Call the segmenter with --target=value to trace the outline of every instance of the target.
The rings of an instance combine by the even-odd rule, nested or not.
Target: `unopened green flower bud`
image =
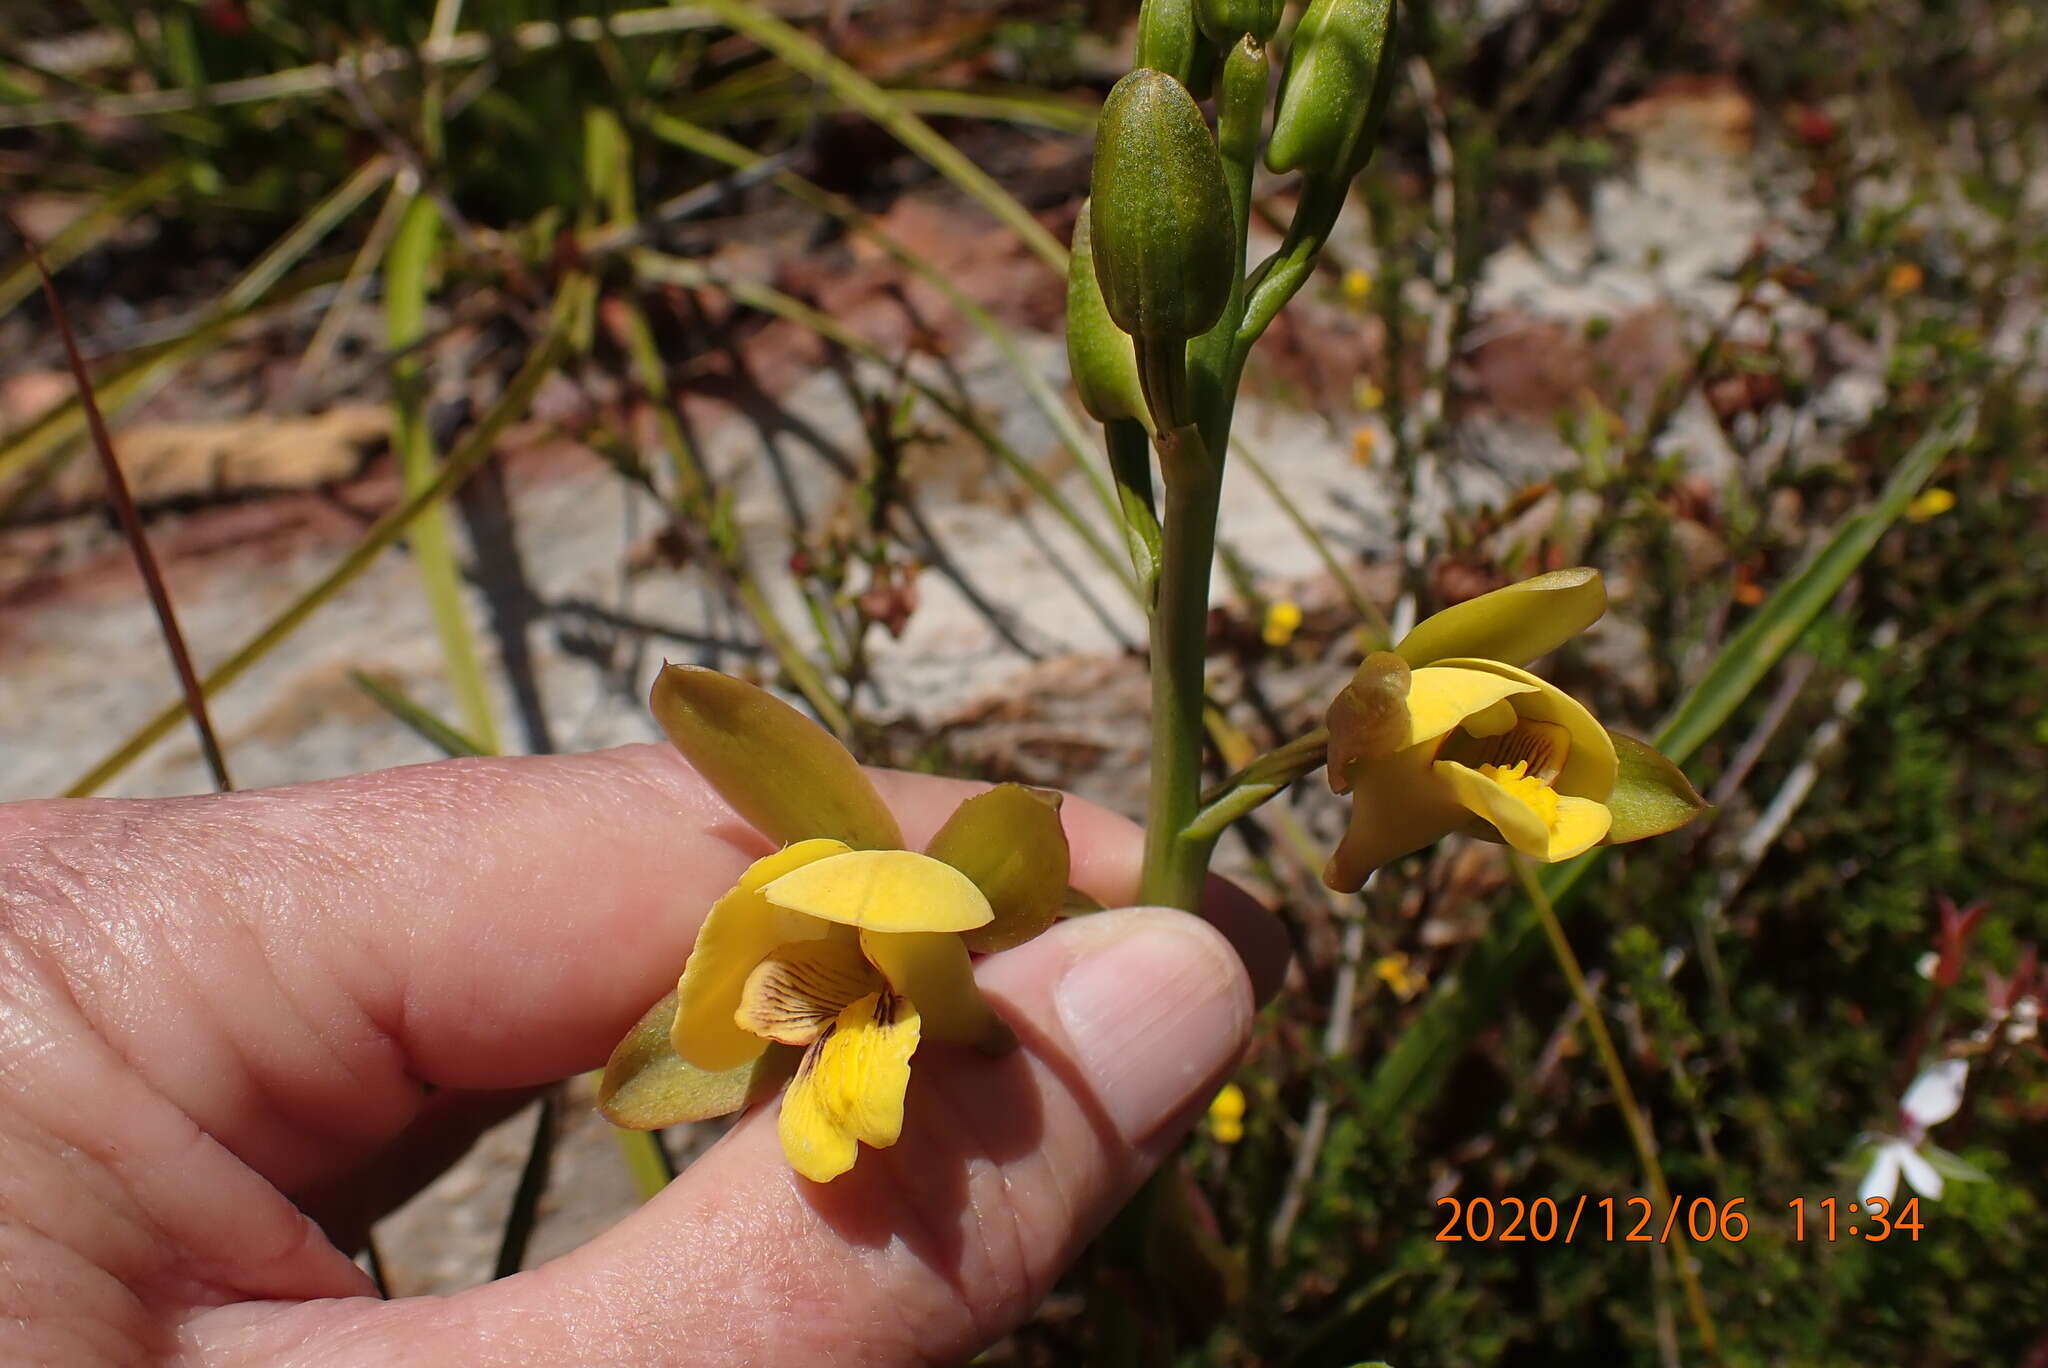
[[[1197,22],[1197,0],[1144,0],[1139,15],[1134,66],[1165,72],[1190,90],[1197,100],[1209,97],[1216,67],[1216,52],[1204,39]]]
[[[1121,329],[1143,340],[1199,337],[1216,323],[1228,302],[1236,260],[1232,215],[1221,155],[1197,104],[1180,82],[1156,70],[1140,68],[1126,75],[1112,90],[1101,112],[1091,185],[1092,252],[1107,312]]]
[[[1066,332],[1070,370],[1084,409],[1100,423],[1126,418],[1149,422],[1149,413],[1143,397],[1131,336],[1115,324],[1104,302],[1093,259],[1090,210],[1084,202],[1071,243]]]
[[[1263,112],[1270,88],[1270,62],[1264,42],[1247,32],[1232,41],[1217,83],[1216,106],[1218,116],[1219,152],[1233,163],[1247,165],[1257,154]]]
[[[1353,175],[1370,156],[1391,87],[1388,43],[1395,15],[1395,0],[1312,0],[1295,34],[1266,158],[1271,171]]]
[[[1217,45],[1230,45],[1247,33],[1262,42],[1269,41],[1280,24],[1285,0],[1196,0],[1196,18],[1203,32]]]

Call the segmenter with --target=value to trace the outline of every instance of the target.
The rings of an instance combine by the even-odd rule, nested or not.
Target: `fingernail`
[[[1241,963],[1222,937],[1189,914],[1163,909],[1137,909],[1099,914],[1069,924],[1075,933],[1091,940],[1062,976],[1054,995],[1059,1018],[1099,1100],[1128,1144],[1142,1145],[1168,1123],[1202,1101],[1242,1050],[1251,1016],[1250,994]]]

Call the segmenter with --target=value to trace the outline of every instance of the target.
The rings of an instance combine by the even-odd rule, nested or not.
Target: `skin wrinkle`
[[[10,1053],[17,1066],[9,1070],[17,1114],[36,1123],[36,1128],[15,1142],[47,1153],[52,1168],[66,1173],[78,1185],[58,1214],[67,1219],[67,1228],[83,1233],[89,1224],[77,1198],[96,1203],[106,1214],[99,1226],[103,1251],[94,1263],[104,1265],[111,1256],[139,1267],[140,1251],[121,1253],[120,1234],[125,1233],[159,1253],[168,1243],[141,1211],[133,1209],[133,1193],[113,1185],[112,1154],[95,1154],[93,1141],[100,1138],[94,1117],[76,1115],[75,1107],[55,1111],[52,1105],[90,1092],[95,1076],[102,1086],[120,1086],[118,1057],[91,1035],[70,984],[31,944],[18,939],[23,900],[11,897],[1,906],[11,926],[0,941],[5,946],[10,985],[36,985],[42,990],[36,1002],[21,1001],[15,1017],[24,1024],[8,1034],[20,1037],[42,1034],[43,1048]],[[9,1202],[7,1209],[48,1240],[66,1241],[32,1217],[33,1205],[26,1197]],[[46,1068],[54,1062],[58,1081],[28,1076],[31,1068]],[[0,1174],[18,1178],[26,1166],[16,1159],[0,1167]],[[55,1179],[29,1187],[30,1194],[55,1192],[63,1185]],[[103,1161],[79,1171],[76,1156]]]
[[[0,1306],[47,1312],[51,1306],[60,1307],[63,1324],[82,1324],[113,1333],[116,1327],[135,1320],[135,1330],[123,1337],[134,1341],[142,1335],[145,1309],[134,1293],[100,1264],[36,1221],[21,1202],[8,1200],[9,1216],[0,1217],[0,1273],[6,1274],[10,1293]],[[0,1157],[9,1175],[20,1175],[25,1167],[20,1149],[34,1142],[0,1133]],[[19,1352],[30,1335],[50,1328],[25,1316],[13,1316],[20,1334],[0,1338],[0,1346]],[[76,1220],[78,1211],[63,1213]],[[15,1361],[35,1361],[23,1356]]]
[[[293,842],[253,844],[251,855],[235,862],[241,890],[251,895],[234,903],[249,906],[254,914],[230,918],[231,933],[247,942],[257,955],[257,969],[283,1007],[278,1015],[301,1028],[288,1062],[280,1058],[277,1071],[295,1080],[307,1077],[313,1058],[325,1060],[321,1078],[338,1077],[326,1090],[348,1094],[353,1105],[295,1119],[301,1134],[330,1136],[343,1157],[351,1157],[368,1143],[385,1141],[405,1122],[415,1100],[409,1087],[392,1090],[388,1083],[399,1051],[371,1023],[329,967],[334,957],[330,946],[315,946],[311,935],[298,930],[289,899],[271,896],[271,890],[305,885],[297,866],[306,858],[303,847]],[[245,1031],[237,1041],[252,1066],[258,1055],[284,1055],[270,1048],[270,1032],[258,1032],[253,1041]],[[390,1096],[388,1117],[365,1105],[364,1094],[381,1081]],[[289,976],[279,970],[285,964],[302,965],[301,973]],[[233,992],[233,983],[221,982],[218,988]]]
[[[386,1139],[406,1119],[389,1105],[376,1108],[363,1088],[330,1089],[306,1085],[321,1076],[318,1057],[335,1057],[327,1042],[289,1000],[258,1001],[260,985],[277,983],[276,964],[245,920],[205,909],[234,907],[236,875],[245,886],[250,876],[200,857],[184,814],[193,811],[191,800],[169,800],[139,819],[101,803],[80,805],[59,816],[57,835],[40,844],[45,870],[57,865],[70,876],[66,902],[75,907],[104,889],[120,886],[122,915],[95,922],[120,949],[80,960],[69,936],[43,936],[45,957],[55,963],[63,983],[89,989],[79,1003],[91,1033],[114,1045],[128,1066],[206,1128],[241,1137],[232,1149],[267,1176],[289,1185],[302,1176],[281,1165],[281,1156],[313,1144],[324,1150],[355,1152]],[[91,852],[129,850],[139,842],[166,850],[179,887],[167,889],[154,864],[135,871],[94,868]],[[104,994],[102,983],[146,982],[146,1000],[131,991]],[[59,907],[41,922],[66,928],[84,919]],[[205,890],[204,907],[187,907],[193,887]],[[179,1024],[172,1034],[158,1028],[165,1020]],[[301,1155],[298,1170],[321,1160]],[[83,858],[63,858],[72,849],[88,852]],[[193,1021],[195,1007],[211,1021]]]
[[[218,1188],[251,1176],[148,1080],[115,1045],[127,1037],[117,1013],[137,1007],[131,994],[82,998],[77,989],[98,972],[120,984],[147,974],[108,970],[106,944],[122,945],[143,964],[154,958],[147,935],[126,918],[94,918],[89,911],[95,891],[119,883],[111,872],[68,854],[75,849],[99,848],[118,853],[140,828],[124,814],[112,824],[112,836],[95,842],[92,827],[59,821],[57,837],[14,850],[4,905],[14,984],[41,983],[44,999],[32,1012],[36,1028],[51,1045],[31,1056],[60,1064],[55,1088],[17,1072],[11,1090],[21,1111],[90,1165],[68,1162],[74,1240],[92,1228],[100,1262],[128,1283],[189,1301],[216,1302],[247,1294],[247,1281],[237,1270],[293,1267],[292,1252],[306,1243],[296,1212],[283,1218],[287,1235],[277,1251],[249,1248],[250,1237],[276,1229],[289,1204],[266,1186],[255,1187],[230,1218],[240,1243],[217,1246],[204,1232],[222,1223],[199,1176],[211,1173]],[[101,1193],[106,1216],[89,1224],[75,1205],[78,1196],[98,1190],[101,1178],[120,1185],[117,1194]],[[106,1102],[88,1113],[65,1099],[102,1093]],[[101,1118],[118,1115],[129,1133],[115,1141]],[[118,906],[150,905],[148,888]],[[18,1210],[33,1210],[33,1195],[12,1205]],[[125,926],[130,935],[101,935]]]

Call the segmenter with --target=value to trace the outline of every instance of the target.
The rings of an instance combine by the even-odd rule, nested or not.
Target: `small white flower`
[[[1927,1129],[1951,1119],[1959,1108],[1967,1084],[1968,1062],[1959,1058],[1937,1062],[1916,1077],[1899,1102],[1900,1134],[1879,1136],[1866,1170],[1854,1193],[1860,1201],[1881,1197],[1888,1205],[1894,1199],[1901,1177],[1916,1194],[1937,1201],[1944,1191],[1944,1175],[1930,1155],[1939,1155],[1960,1178],[1968,1171],[1950,1156],[1942,1155],[1927,1143]]]
[[[1919,956],[1916,962],[1916,971],[1921,978],[1931,980],[1942,959],[1938,952],[1930,950]]]
[[[1960,1058],[1939,1061],[1921,1073],[1909,1087],[1901,1100],[1900,1111],[1910,1133],[1916,1130],[1921,1132],[1954,1116],[1960,1105],[1967,1081],[1968,1063]]]
[[[1894,1198],[1901,1175],[1915,1192],[1932,1200],[1938,1200],[1942,1194],[1944,1181],[1939,1171],[1922,1155],[1917,1147],[1897,1137],[1886,1137],[1879,1143],[1868,1170],[1855,1190],[1858,1199],[1865,1202],[1876,1196],[1890,1204]]]

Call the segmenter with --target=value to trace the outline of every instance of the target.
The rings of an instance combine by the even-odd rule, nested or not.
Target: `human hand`
[[[766,847],[668,747],[644,746],[578,756],[447,762],[280,790],[175,800],[18,803],[0,812],[0,1361],[51,1365],[145,1362],[180,1364],[928,1362],[963,1358],[1029,1315],[1059,1272],[1184,1132],[1243,1051],[1255,998],[1274,989],[1286,955],[1277,927],[1243,895],[1213,884],[1209,924],[1174,912],[1125,910],[1076,919],[981,964],[977,976],[1024,1044],[1002,1061],[932,1044],[918,1059],[902,1141],[824,1187],[789,1172],[771,1114],[752,1113],[663,1192],[597,1240],[542,1267],[453,1296],[384,1302],[308,1211],[351,1244],[373,1176],[442,1162],[535,1086],[596,1065],[642,1009],[672,985],[707,905]],[[1076,800],[1064,806],[1076,886],[1114,907],[1135,896],[1142,838],[1125,820]],[[914,775],[874,775],[913,844],[930,835],[970,786]]]

